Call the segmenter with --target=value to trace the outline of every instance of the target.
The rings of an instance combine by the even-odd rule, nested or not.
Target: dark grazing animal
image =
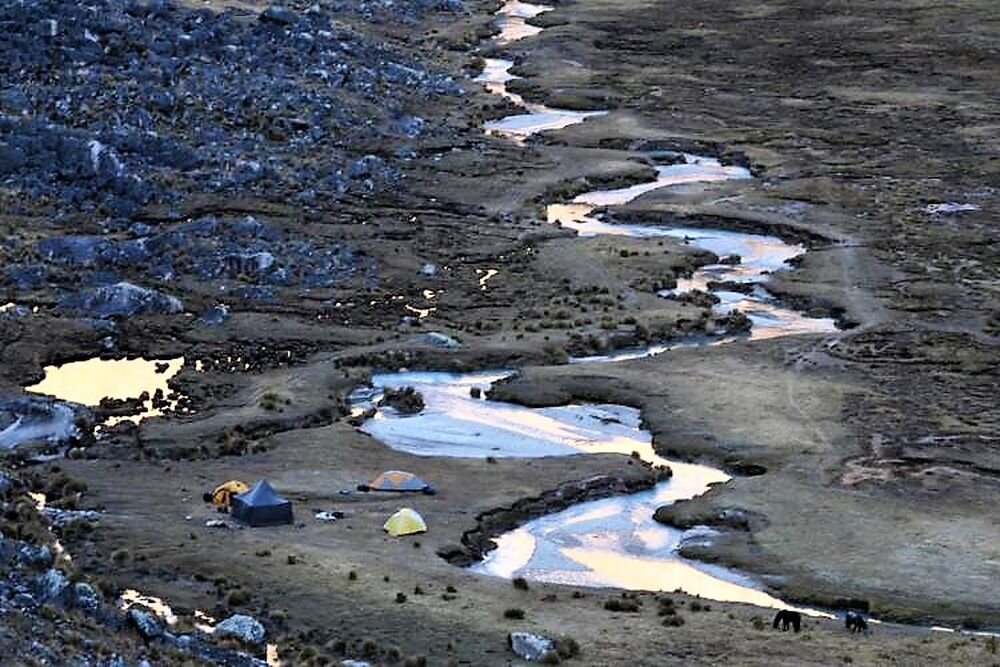
[[[777,629],[781,624],[781,630],[786,631],[792,627],[797,634],[800,630],[801,624],[801,615],[799,612],[790,610],[780,610],[775,616],[773,622],[773,628]]]
[[[845,627],[853,633],[863,633],[867,634],[868,630],[868,624],[865,618],[859,613],[852,611],[847,611],[845,615]]]

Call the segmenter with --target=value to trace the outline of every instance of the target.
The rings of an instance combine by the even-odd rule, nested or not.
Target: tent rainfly
[[[377,476],[367,484],[359,485],[358,489],[362,491],[414,492],[421,492],[432,496],[436,492],[431,485],[412,473],[398,470],[388,470]]]
[[[235,519],[254,527],[287,524],[293,523],[293,514],[291,502],[279,495],[271,485],[265,480],[260,480],[248,491],[233,497],[231,505],[231,516]]]
[[[425,532],[427,531],[427,526],[422,517],[414,510],[410,508],[402,508],[390,517],[384,524],[384,530],[392,536],[396,537]]]

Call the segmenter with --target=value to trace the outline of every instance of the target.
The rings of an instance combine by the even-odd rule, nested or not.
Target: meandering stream
[[[682,532],[652,521],[656,507],[700,495],[729,478],[723,471],[707,466],[667,460],[657,455],[635,409],[618,405],[571,405],[548,408],[532,408],[480,398],[493,383],[513,375],[515,371],[501,370],[463,374],[404,372],[374,375],[371,390],[359,390],[353,398],[360,408],[375,407],[374,415],[361,426],[366,432],[391,447],[421,456],[488,457],[537,457],[603,453],[634,454],[654,465],[669,465],[674,475],[648,491],[584,503],[530,522],[496,539],[498,547],[471,569],[484,574],[587,586],[670,591],[678,589],[710,599],[743,602],[780,609],[789,606],[767,593],[751,578],[726,568],[688,561],[677,555],[682,541],[710,538],[711,529],[704,527]],[[594,215],[598,207],[622,205],[652,190],[694,183],[752,178],[747,169],[704,156],[673,154],[670,164],[657,166],[655,180],[620,189],[592,191],[547,207],[547,220],[575,230],[582,236],[608,234],[644,238],[673,237],[729,260],[700,268],[670,293],[697,289],[715,294],[719,313],[739,309],[753,321],[750,339],[836,330],[832,319],[810,318],[780,304],[760,283],[806,249],[773,236],[730,231],[649,224],[608,224]],[[576,112],[534,104],[507,90],[512,61],[488,58],[478,80],[490,91],[524,108],[523,112],[485,124],[485,130],[520,142],[532,134],[568,126],[604,112]],[[541,31],[524,21],[552,8],[511,0],[498,13],[501,32],[495,39],[500,46]],[[403,415],[379,404],[382,389],[410,386],[421,392],[426,406],[416,415]],[[615,362],[664,352],[674,347],[724,343],[733,339],[708,337],[584,359],[575,362]]]

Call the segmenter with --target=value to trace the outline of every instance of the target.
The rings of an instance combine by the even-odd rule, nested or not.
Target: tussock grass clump
[[[604,602],[604,609],[612,612],[637,613],[640,611],[640,605],[638,601],[633,599],[617,598],[610,598]]]
[[[249,592],[241,588],[237,588],[232,590],[227,594],[226,599],[227,606],[232,607],[242,606],[247,604],[250,602],[251,596]]]
[[[659,605],[658,614],[660,616],[671,616],[676,615],[676,611],[674,601],[671,597],[663,596],[657,599]]]
[[[405,387],[398,389],[387,388],[384,392],[383,402],[397,411],[402,414],[415,414],[423,410],[425,404],[422,395],[417,390],[412,387]]]
[[[268,391],[262,395],[258,403],[259,407],[265,410],[272,411],[279,411],[283,410],[283,407],[291,404],[291,400],[273,391]]]
[[[562,636],[554,640],[554,646],[556,651],[560,658],[565,659],[569,659],[578,656],[581,651],[580,646],[576,639],[570,636]]]
[[[543,348],[543,352],[547,361],[553,365],[562,365],[568,363],[569,359],[569,356],[565,348],[560,345],[553,343],[548,343]]]
[[[504,611],[503,615],[505,619],[514,620],[521,620],[525,618],[525,611],[520,608],[509,608]]]

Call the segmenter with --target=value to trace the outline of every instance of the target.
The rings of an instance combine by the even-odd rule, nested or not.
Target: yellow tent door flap
[[[414,510],[410,508],[403,508],[398,511],[387,520],[384,525],[384,530],[394,537],[426,532],[428,527],[422,517]]]

